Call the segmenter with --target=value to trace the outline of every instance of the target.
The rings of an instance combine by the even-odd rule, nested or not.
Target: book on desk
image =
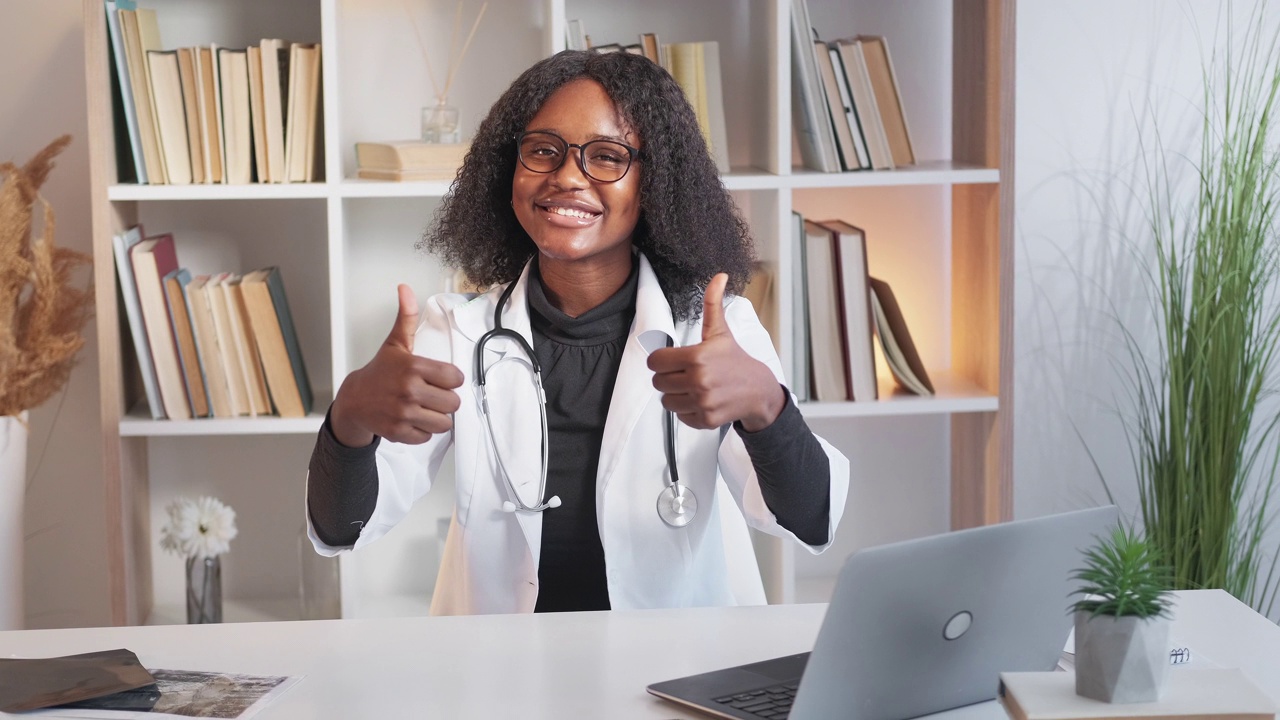
[[[1162,698],[1156,702],[1140,703],[1108,703],[1077,695],[1075,691],[1075,674],[1071,672],[1021,672],[1001,674],[1000,700],[1012,720],[1117,720],[1129,718],[1142,718],[1150,720],[1275,720],[1277,705],[1238,669],[1205,668],[1201,669],[1183,669],[1169,675]]]

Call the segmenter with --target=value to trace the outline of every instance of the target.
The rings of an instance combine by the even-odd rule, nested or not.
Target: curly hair
[[[693,111],[681,87],[663,68],[640,55],[564,50],[531,66],[502,94],[481,123],[461,167],[432,224],[416,246],[439,255],[446,265],[460,269],[476,284],[489,285],[514,281],[537,249],[510,206],[517,159],[515,136],[526,128],[546,100],[563,85],[579,78],[593,79],[603,87],[625,121],[643,139],[640,217],[632,236],[632,244],[647,255],[676,318],[686,320],[701,315],[703,287],[716,272],[729,273],[728,292],[740,294],[750,278],[756,251],[748,228],[722,184]]]

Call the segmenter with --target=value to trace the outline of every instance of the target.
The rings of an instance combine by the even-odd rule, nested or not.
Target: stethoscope
[[[475,351],[477,383],[479,387],[481,405],[489,440],[512,499],[503,502],[502,509],[506,512],[539,512],[562,505],[559,496],[546,497],[549,443],[545,393],[542,382],[540,365],[531,346],[518,332],[502,327],[502,312],[516,284],[512,281],[501,295],[494,312],[494,327],[478,340]],[[483,352],[486,343],[493,338],[505,338],[517,343],[531,369],[539,406],[542,436],[540,478],[538,502],[531,505],[525,503],[517,491],[498,449],[489,408]],[[674,413],[666,409],[664,413],[665,448],[668,470],[665,486],[657,498],[657,513],[664,523],[673,528],[685,527],[693,520],[697,509],[697,500],[691,489],[680,482],[676,457],[676,433]],[[494,365],[509,359],[521,360],[517,357],[505,357]],[[668,347],[673,343],[669,337]]]

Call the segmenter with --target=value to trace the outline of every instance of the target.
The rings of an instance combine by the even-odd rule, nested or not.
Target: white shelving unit
[[[431,103],[431,83],[401,0],[139,0],[157,11],[163,44],[245,46],[267,36],[323,43],[325,181],[308,184],[152,186],[121,184],[116,181],[107,47],[102,0],[84,0],[108,538],[113,618],[119,623],[172,621],[181,600],[181,562],[158,553],[158,519],[166,501],[180,494],[217,494],[237,509],[242,529],[222,570],[232,618],[299,617],[300,585],[322,578],[312,591],[338,593],[345,618],[426,613],[436,570],[438,524],[452,506],[451,468],[399,529],[361,553],[344,555],[335,573],[299,556],[305,466],[324,411],[345,375],[371,358],[396,313],[395,283],[407,281],[421,298],[444,289],[445,271],[413,247],[448,188],[445,182],[386,183],[353,179],[355,141],[416,136],[420,107]],[[893,538],[1004,519],[1009,513],[1010,434],[1004,415],[1011,386],[1010,198],[999,190],[1011,177],[1012,0],[924,0],[907,7],[889,0],[808,0],[815,23],[832,37],[862,33],[889,37],[920,164],[895,171],[824,174],[793,167],[790,97],[790,0],[673,0],[631,3],[620,0],[493,0],[450,93],[469,137],[482,115],[520,71],[563,46],[565,18],[581,18],[596,43],[632,41],[639,32],[656,32],[662,42],[716,40],[720,44],[732,171],[723,177],[757,238],[760,256],[777,268],[779,318],[790,318],[791,209],[813,218],[842,217],[868,230],[871,271],[893,283],[939,393],[933,398],[901,396],[885,382],[875,403],[807,403],[801,408],[816,430],[851,457],[855,479],[844,526],[832,551],[818,560],[764,537],[757,544],[771,601],[820,599],[845,551]],[[118,309],[110,236],[139,221],[151,232],[174,232],[181,263],[196,273],[281,265],[317,401],[310,417],[155,421],[141,408],[126,321]],[[437,72],[444,72],[453,6],[410,0]],[[784,362],[790,364],[791,333],[777,339]]]

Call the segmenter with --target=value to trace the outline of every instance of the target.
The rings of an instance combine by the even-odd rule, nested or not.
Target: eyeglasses
[[[624,177],[640,151],[630,146],[612,140],[594,140],[581,144],[569,143],[559,136],[548,132],[522,132],[516,136],[519,162],[527,169],[536,173],[551,173],[561,168],[568,155],[569,148],[578,148],[578,166],[585,176],[597,182],[606,183],[616,182]]]

